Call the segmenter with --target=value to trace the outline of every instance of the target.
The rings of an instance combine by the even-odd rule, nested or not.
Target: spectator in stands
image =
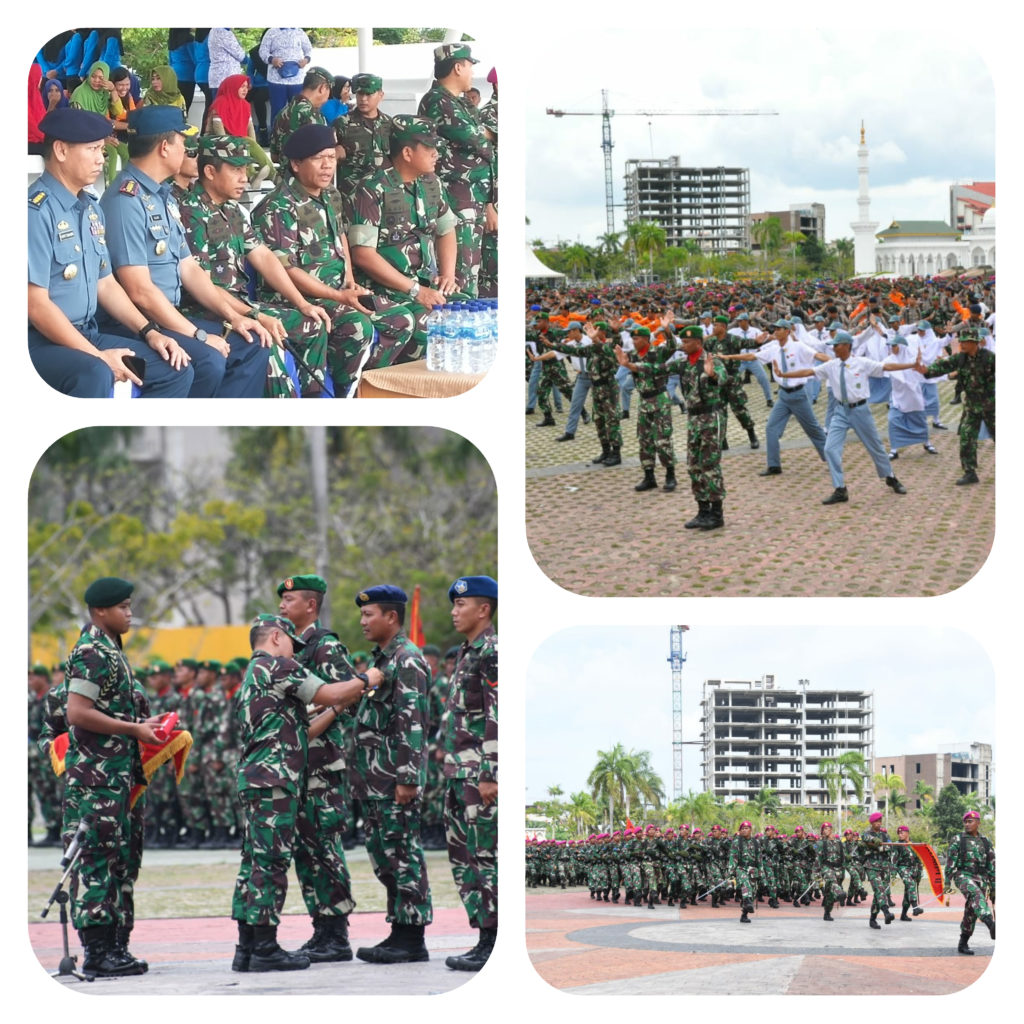
[[[132,95],[131,86],[131,74],[126,67],[116,67],[111,73],[110,79],[114,86],[114,91],[120,100],[123,108],[122,113],[113,121],[114,137],[116,141],[117,159],[122,169],[128,162],[128,149],[126,144],[128,123],[127,118],[128,113],[139,106]]]
[[[304,88],[299,72],[311,62],[312,44],[302,28],[270,28],[264,36],[259,47],[259,54],[268,67],[267,76],[271,108],[270,119],[272,123],[276,120],[278,112]]]
[[[72,30],[67,30],[50,39],[40,50],[36,57],[34,62],[40,66],[44,78],[63,78],[64,72],[64,63],[67,51],[67,45],[73,34]]]
[[[63,82],[58,78],[44,78],[40,84],[40,90],[44,107],[46,111],[69,106],[69,100]]]
[[[143,106],[178,106],[187,116],[187,105],[186,100],[179,88],[177,76],[173,69],[168,64],[154,67],[151,77],[151,85],[144,95]]]
[[[346,116],[349,112],[352,106],[351,79],[342,75],[335,75],[329,98],[324,104],[320,111],[328,125],[334,127],[339,118]]]
[[[251,108],[256,130],[256,137],[261,146],[269,146],[269,124],[268,120],[269,98],[269,90],[267,80],[267,65],[259,55],[259,46],[269,29],[265,29],[260,41],[248,51],[243,68],[250,78],[250,90],[247,98]]]
[[[212,94],[209,82],[210,58],[208,44],[209,28],[196,28],[193,49],[196,83],[204,97],[206,111],[210,107],[212,100]]]
[[[113,123],[123,112],[123,106],[109,78],[109,68],[103,61],[96,61],[90,66],[88,78],[71,94],[69,106],[102,115]],[[109,184],[117,173],[117,140],[112,130],[105,147],[104,183]]]
[[[257,188],[267,176],[273,173],[274,168],[269,157],[257,142],[248,97],[250,87],[249,78],[245,74],[230,75],[223,80],[210,110],[207,125],[207,134],[217,136],[228,135],[245,141],[252,163],[256,164],[258,169],[251,181],[251,188]]]
[[[43,71],[39,64],[33,63],[30,67],[28,78],[28,153],[32,155],[42,155],[43,139],[43,133],[39,126],[47,111],[40,89],[42,82]]]
[[[170,28],[168,32],[168,63],[176,75],[179,88],[185,102],[186,119],[194,96],[195,82],[194,36],[192,28]]]
[[[246,55],[241,45],[230,28],[211,28],[207,41],[209,57],[209,84],[211,96],[216,98],[221,84],[227,77],[237,75],[241,67]]]

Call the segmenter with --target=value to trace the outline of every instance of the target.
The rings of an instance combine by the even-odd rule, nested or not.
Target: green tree
[[[778,252],[782,242],[782,228],[779,217],[772,216],[756,222],[752,225],[751,232],[753,238],[760,248],[762,253],[762,259],[767,262]]]
[[[786,231],[782,233],[782,241],[789,246],[792,257],[792,277],[796,280],[796,259],[800,245],[806,241],[805,235],[799,231]]]
[[[841,280],[853,273],[854,266],[855,244],[853,239],[845,238],[841,238],[834,241],[833,246],[838,258],[838,275]]]
[[[933,812],[930,817],[932,824],[939,839],[947,843],[963,828],[963,816],[967,809],[964,799],[953,784],[949,784],[942,789],[936,799]]]
[[[819,761],[818,770],[828,790],[830,801],[837,804],[838,812],[837,816],[838,830],[842,828],[844,795],[848,786],[852,788],[858,803],[863,799],[866,767],[863,755],[856,751],[847,751],[835,758],[824,758]]]
[[[575,835],[580,836],[587,834],[590,828],[597,823],[600,815],[600,808],[591,795],[582,790],[578,792],[571,794],[567,811],[568,822],[574,831]]]
[[[757,808],[759,819],[759,830],[764,831],[766,817],[773,817],[777,815],[781,806],[780,800],[777,792],[769,787],[762,787],[750,800],[751,805]]]
[[[885,819],[885,827],[888,828],[889,810],[891,805],[895,809],[900,809],[899,796],[905,792],[906,787],[903,778],[895,773],[876,773],[871,778],[872,791],[880,801],[884,801]]]

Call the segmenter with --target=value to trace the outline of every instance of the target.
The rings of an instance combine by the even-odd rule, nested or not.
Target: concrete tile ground
[[[966,988],[988,968],[994,945],[981,925],[970,943],[977,953],[971,958],[956,953],[963,899],[957,893],[948,908],[931,903],[921,917],[874,931],[867,927],[867,907],[834,908],[832,923],[824,922],[820,906],[773,910],[760,903],[750,925],[740,924],[737,907],[713,909],[704,904],[682,910],[661,905],[651,910],[590,901],[587,889],[529,890],[526,896],[527,946],[531,962],[541,978],[558,990],[587,995],[698,994],[805,994],[828,995],[885,994],[948,994]]]
[[[766,466],[764,425],[769,411],[757,385],[745,389],[762,448],[752,452],[745,434],[729,414],[729,450],[722,455],[726,487],[725,528],[709,532],[681,529],[696,510],[685,469],[685,416],[672,414],[679,486],[674,493],[633,491],[643,474],[639,467],[635,418],[623,422],[623,466],[611,468],[590,465],[600,447],[593,424],[580,426],[573,441],[558,442],[568,413],[555,414],[558,426],[538,428],[540,413],[525,417],[527,538],[537,565],[551,580],[566,589],[586,596],[934,596],[962,586],[984,563],[994,538],[994,442],[979,442],[979,485],[955,487],[961,473],[957,442],[958,406],[951,406],[953,383],[940,383],[941,418],[951,429],[931,434],[938,456],[926,454],[920,445],[902,451],[892,466],[909,493],[899,497],[882,483],[861,443],[850,432],[843,461],[850,503],[825,507],[820,502],[833,492],[829,473],[795,420],[791,419],[782,442],[783,475],[766,478],[757,475]],[[881,440],[886,443],[886,407],[871,407]],[[825,420],[825,392],[814,407],[819,421]],[[655,472],[660,485],[665,475],[660,467]]]

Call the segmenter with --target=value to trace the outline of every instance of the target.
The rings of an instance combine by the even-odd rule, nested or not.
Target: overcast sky
[[[846,687],[874,691],[876,755],[931,752],[976,741],[995,744],[994,675],[989,657],[974,637],[951,628],[843,627],[730,627],[693,626],[682,638],[687,659],[682,674],[683,740],[700,739],[700,703],[704,679],[747,680],[774,673],[778,688],[794,688],[798,679],[808,679],[812,688]],[[529,667],[526,690],[527,803],[547,797],[547,787],[557,784],[568,794],[583,789],[600,751],[621,742],[625,747],[648,750],[670,798],[672,794],[672,679],[670,662],[670,626],[641,627],[578,627],[558,632],[540,645]],[[699,747],[684,747],[683,790],[700,791]]]
[[[778,111],[778,116],[685,117],[616,115],[611,118],[615,201],[622,204],[625,160],[679,156],[683,166],[737,166],[750,168],[751,212],[788,209],[791,204],[819,202],[826,206],[826,239],[854,236],[848,224],[857,218],[857,151],[861,120],[865,122],[870,158],[871,218],[885,228],[894,219],[948,219],[948,186],[955,181],[995,179],[994,91],[990,73],[971,40],[971,31],[934,19],[907,31],[866,28],[859,16],[856,25],[839,30],[784,28],[671,31],[658,37],[648,22],[632,27],[575,26],[567,64],[565,37],[547,38],[567,74],[531,77],[527,97],[527,239],[567,239],[593,245],[606,229],[601,117],[547,117],[545,109],[601,111],[601,89],[609,89],[609,106],[619,112],[658,109],[753,109]],[[625,227],[625,209],[615,207],[616,231]]]

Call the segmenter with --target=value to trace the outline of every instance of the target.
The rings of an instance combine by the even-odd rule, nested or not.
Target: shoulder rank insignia
[[[119,192],[131,196],[136,195],[138,190],[138,183],[132,179],[126,179],[120,187]]]
[[[47,192],[43,191],[39,191],[29,198],[29,204],[37,208],[40,206],[47,196]]]

